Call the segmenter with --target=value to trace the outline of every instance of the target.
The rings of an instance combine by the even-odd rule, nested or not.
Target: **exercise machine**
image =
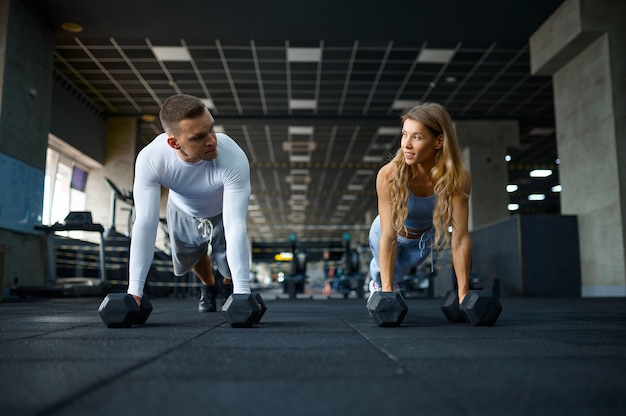
[[[62,222],[58,222],[50,226],[36,224],[35,229],[43,232],[46,242],[47,263],[46,278],[44,285],[36,286],[13,286],[10,290],[10,294],[24,298],[28,296],[44,296],[48,297],[63,296],[90,296],[102,294],[104,284],[106,280],[104,227],[100,224],[93,223],[91,212],[85,211],[73,211],[68,214]],[[96,276],[66,276],[62,277],[57,275],[57,256],[58,240],[55,241],[55,233],[62,231],[76,231],[97,232],[100,236],[100,243],[98,247],[99,258]],[[94,245],[81,241],[81,247],[86,248]],[[73,250],[80,251],[79,247],[75,245]],[[74,264],[79,264],[77,259],[74,259]]]

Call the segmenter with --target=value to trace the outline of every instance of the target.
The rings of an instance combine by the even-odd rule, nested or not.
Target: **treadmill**
[[[93,223],[91,212],[85,211],[73,211],[68,214],[62,222],[58,222],[50,226],[36,224],[35,229],[42,231],[46,237],[47,257],[47,275],[45,284],[38,286],[14,286],[10,288],[10,293],[21,298],[32,296],[57,297],[62,296],[98,296],[103,294],[103,287],[106,280],[104,227],[100,224]],[[98,247],[99,257],[97,277],[85,277],[81,276],[67,277],[57,277],[55,233],[60,231],[77,231],[96,232],[100,234],[100,243]]]

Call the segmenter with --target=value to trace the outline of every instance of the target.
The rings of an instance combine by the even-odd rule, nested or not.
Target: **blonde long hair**
[[[435,230],[436,249],[449,244],[450,236],[447,229],[453,223],[452,212],[452,197],[461,193],[465,198],[470,196],[462,194],[462,187],[466,171],[462,161],[460,151],[450,115],[441,104],[433,103],[424,103],[404,112],[401,118],[402,124],[408,119],[418,121],[428,128],[430,132],[436,136],[443,134],[443,141],[442,148],[438,150],[435,156],[435,163],[430,173],[437,198],[433,213],[433,223]],[[391,161],[394,167],[394,172],[389,182],[387,189],[391,199],[392,211],[392,223],[396,231],[406,230],[405,221],[408,214],[409,182],[413,175],[411,168],[405,162],[402,148],[400,147]]]

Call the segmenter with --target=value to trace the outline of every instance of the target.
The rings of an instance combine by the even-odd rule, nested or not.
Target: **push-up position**
[[[232,294],[250,294],[249,269],[249,250],[246,221],[250,192],[250,175],[249,162],[243,150],[227,135],[215,132],[215,120],[199,98],[187,95],[175,95],[165,100],[159,115],[165,133],[160,134],[139,153],[135,164],[134,196],[136,219],[133,225],[129,264],[129,292],[140,305],[147,275],[153,259],[160,212],[161,186],[169,189],[167,205],[167,221],[170,239],[174,272],[178,277],[192,270],[203,283],[199,311],[215,311],[218,292],[211,264],[210,251],[224,280],[224,301]]]
[[[398,288],[398,281],[414,267],[420,264],[431,254],[431,262],[434,249],[451,242],[453,265],[457,277],[458,297],[460,303],[468,293],[471,252],[471,239],[468,231],[469,199],[471,183],[470,174],[463,166],[458,145],[450,116],[440,104],[426,103],[406,111],[402,117],[402,132],[401,145],[393,159],[381,168],[377,176],[376,187],[378,198],[378,215],[374,220],[370,229],[369,242],[373,257],[370,264],[370,292],[381,291],[390,292]],[[451,226],[451,236],[448,230]]]

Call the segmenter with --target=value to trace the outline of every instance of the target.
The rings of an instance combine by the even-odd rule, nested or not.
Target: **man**
[[[192,270],[203,283],[199,311],[215,311],[218,290],[212,269],[210,255],[215,259],[219,273],[223,276],[224,302],[231,293],[249,294],[249,249],[247,236],[246,219],[250,193],[249,162],[243,150],[228,135],[215,133],[215,121],[202,101],[194,96],[181,94],[168,98],[161,108],[160,119],[165,132],[159,135],[138,154],[135,167],[134,196],[136,217],[133,227],[130,251],[128,291],[140,305],[146,278],[152,262],[160,212],[161,187],[169,188],[167,216],[174,272],[178,277]]]

